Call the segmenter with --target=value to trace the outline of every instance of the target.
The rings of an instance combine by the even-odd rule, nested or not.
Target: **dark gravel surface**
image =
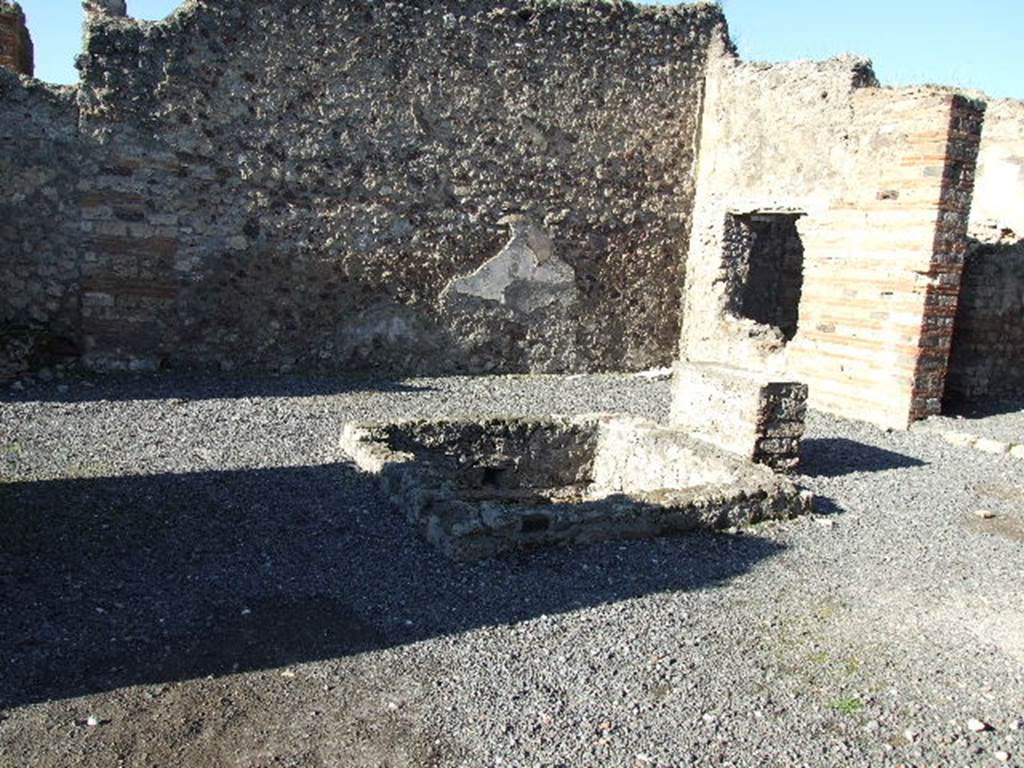
[[[439,560],[335,447],[341,422],[353,419],[608,410],[662,418],[667,410],[667,383],[622,376],[416,380],[390,384],[284,379],[117,378],[36,385],[0,397],[0,766],[25,766],[898,766],[1024,765],[1024,514],[1024,462],[951,446],[932,433],[893,433],[816,414],[811,417],[802,482],[818,493],[821,515],[741,532],[557,550],[466,565]],[[967,728],[972,717],[991,726],[979,734]]]
[[[968,408],[947,416],[933,417],[922,423],[924,429],[950,430],[968,433],[978,437],[995,440],[1012,445],[1024,445],[1024,402],[995,402],[982,409],[976,408]]]

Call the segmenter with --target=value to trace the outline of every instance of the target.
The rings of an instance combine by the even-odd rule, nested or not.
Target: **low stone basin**
[[[499,418],[484,420],[416,420],[387,423],[350,423],[343,429],[342,446],[361,470],[378,475],[386,495],[431,542],[451,558],[473,559],[545,545],[652,537],[699,529],[722,529],[766,520],[788,518],[809,510],[810,496],[768,468],[725,453],[682,432],[636,418],[597,414],[571,417]]]

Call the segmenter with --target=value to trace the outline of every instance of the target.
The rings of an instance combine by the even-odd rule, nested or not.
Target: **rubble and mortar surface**
[[[965,260],[945,397],[950,404],[977,408],[992,400],[1019,398],[1024,382],[1024,368],[1019,363],[1024,353],[1024,206],[1020,203],[1024,192],[1024,101],[999,99],[988,102],[971,214],[969,247]]]
[[[227,369],[440,372],[638,370],[670,362],[678,339],[680,290],[693,192],[696,129],[709,41],[725,34],[721,10],[709,4],[656,8],[600,2],[329,0],[314,3],[261,0],[195,0],[159,23],[93,15],[80,61],[81,86],[57,92],[8,76],[0,79],[0,160],[15,182],[0,189],[1,233],[20,258],[1,267],[19,283],[0,286],[0,320],[61,321],[63,297],[73,297],[82,314],[71,321],[90,364],[100,367],[180,365]],[[58,138],[38,126],[45,121],[61,128]],[[53,119],[55,99],[65,113]]]
[[[644,419],[587,413],[573,417],[511,417],[459,420],[417,420],[345,424],[340,445],[359,469],[379,477],[382,495],[403,512],[416,530],[448,557],[464,560],[492,557],[544,547],[668,536],[695,530],[721,530],[810,512],[810,498],[779,474],[711,446],[679,430]]]
[[[971,766],[1024,764],[1024,614],[1020,594],[1024,463],[952,446],[925,432],[891,433],[811,412],[800,480],[821,497],[822,516],[724,534],[551,550],[523,557],[457,565],[437,556],[338,450],[339,425],[346,421],[611,411],[667,419],[668,383],[610,375],[376,381],[278,378],[114,378],[29,384],[0,395],[0,764],[15,766],[518,766]],[[973,734],[970,717],[992,727]]]
[[[79,328],[78,316],[81,233],[76,200],[81,153],[76,125],[75,90],[21,79],[0,66],[0,243],[4,244],[0,261],[0,343],[5,327],[13,323],[41,325],[56,333],[75,334]]]
[[[990,401],[1019,397],[1024,390],[1024,367],[1020,364],[1024,356],[1024,237],[1011,242],[999,243],[975,243],[965,260],[965,266],[957,313],[949,371],[946,382],[946,400],[955,405],[980,406]]]

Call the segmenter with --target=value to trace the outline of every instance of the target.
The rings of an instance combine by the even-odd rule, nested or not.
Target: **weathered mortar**
[[[969,233],[972,238],[987,243],[1024,240],[1024,101],[1005,99],[987,100],[986,118],[978,158],[976,182],[972,202]]]
[[[163,23],[140,23],[103,13],[90,13],[79,98],[82,138],[102,148],[82,173],[82,226],[87,237],[83,280],[84,330],[92,362],[275,368],[383,368],[393,371],[570,371],[643,368],[669,363],[677,346],[679,297],[693,191],[692,171],[705,61],[710,42],[726,33],[717,7],[645,8],[596,2],[367,2],[332,0],[316,3],[226,0],[189,3]],[[546,299],[448,301],[461,280],[495,258],[515,234],[501,221],[512,214],[532,223],[567,277],[539,286]]]
[[[775,381],[752,372],[733,368],[678,362],[673,371],[670,425],[696,438],[753,462],[766,465],[778,472],[795,471],[799,464],[801,439],[804,433],[808,387],[796,382]]]

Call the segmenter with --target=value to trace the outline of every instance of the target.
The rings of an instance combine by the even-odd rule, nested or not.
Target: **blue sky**
[[[823,58],[850,51],[874,59],[877,74],[885,84],[943,83],[987,91],[990,95],[1024,98],[1024,42],[1020,38],[1024,23],[1024,0],[875,0],[723,0],[734,38],[744,59],[775,60]],[[27,13],[36,48],[37,76],[44,80],[69,83],[78,79],[71,63],[79,48],[81,14],[78,0],[19,0]],[[160,19],[177,7],[177,0],[128,0],[130,14],[138,18]]]

